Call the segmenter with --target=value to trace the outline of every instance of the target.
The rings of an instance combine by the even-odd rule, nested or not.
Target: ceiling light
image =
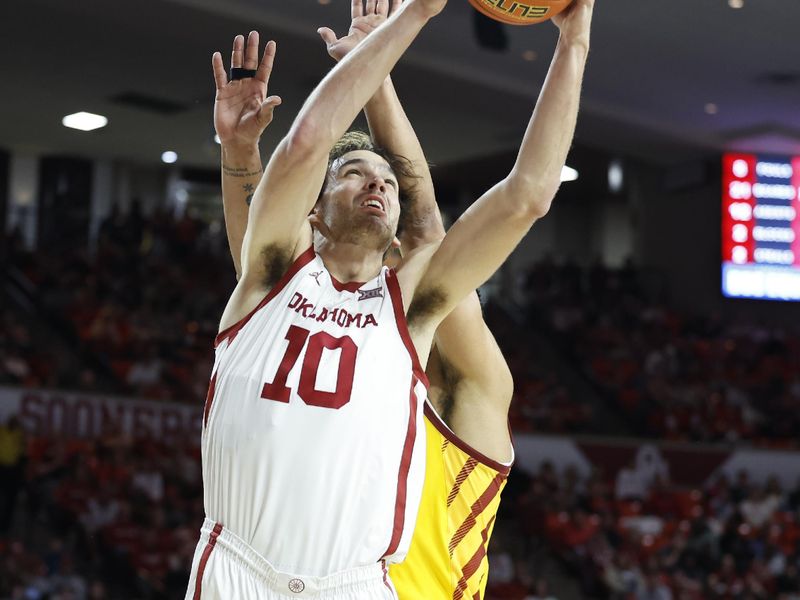
[[[527,50],[522,53],[522,58],[527,61],[531,62],[536,60],[538,56],[537,52],[533,50]]]
[[[613,193],[619,193],[622,189],[624,181],[624,174],[622,164],[620,160],[614,160],[609,164],[608,173],[608,180],[609,190]]]
[[[714,103],[707,103],[704,108],[705,112],[710,115],[714,115],[718,113],[718,105]]]
[[[165,163],[170,164],[174,163],[178,160],[178,156],[176,152],[172,151],[164,151],[161,156],[161,160]]]
[[[108,124],[108,119],[104,116],[86,112],[78,112],[65,116],[62,120],[62,124],[67,127],[84,131],[89,131],[104,127]]]
[[[560,177],[561,182],[568,182],[577,180],[579,175],[577,170],[565,165],[562,169],[561,174],[561,179]]]
[[[739,9],[743,8],[744,4],[744,0],[728,0],[728,4],[730,8],[735,9]]]

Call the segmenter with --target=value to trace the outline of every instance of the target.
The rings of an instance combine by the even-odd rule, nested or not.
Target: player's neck
[[[365,283],[379,274],[383,264],[383,253],[376,250],[365,249],[363,245],[345,242],[335,242],[324,238],[316,240],[315,251],[320,255],[326,268],[335,279],[344,283],[356,281]]]

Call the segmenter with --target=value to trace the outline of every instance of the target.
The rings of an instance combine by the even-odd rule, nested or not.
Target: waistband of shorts
[[[346,570],[322,577],[287,573],[279,571],[264,557],[235,534],[213,520],[206,518],[201,529],[201,539],[214,539],[215,551],[221,550],[232,555],[256,577],[277,592],[284,594],[288,593],[299,598],[312,598],[321,593],[356,591],[362,589],[366,591],[378,584],[393,589],[388,579],[385,561]]]

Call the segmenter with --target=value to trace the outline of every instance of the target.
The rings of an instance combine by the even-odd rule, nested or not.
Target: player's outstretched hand
[[[318,28],[318,33],[326,44],[329,55],[337,61],[342,59],[371,33],[397,11],[403,3],[404,0],[353,0],[351,4],[351,24],[347,35],[340,38],[328,27]]]
[[[239,35],[234,38],[231,66],[235,68],[242,68],[256,70],[255,77],[229,81],[220,52],[215,52],[212,58],[212,65],[216,86],[216,94],[214,110],[214,123],[217,134],[224,145],[252,145],[257,144],[263,132],[272,121],[275,107],[282,103],[279,96],[267,96],[270,77],[276,52],[276,45],[274,41],[269,41],[266,46],[262,60],[258,62],[259,34],[255,30],[248,34],[246,46],[244,36]]]
[[[553,23],[559,28],[561,37],[567,41],[589,46],[590,28],[595,0],[574,0],[568,8],[552,18]]]

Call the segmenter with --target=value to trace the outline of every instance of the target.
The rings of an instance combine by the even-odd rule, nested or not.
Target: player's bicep
[[[443,359],[457,371],[465,379],[469,379],[482,390],[485,397],[502,399],[507,405],[513,391],[513,383],[511,373],[499,347],[484,319],[477,293],[473,292],[460,302],[446,317],[437,329],[435,338],[436,344]]]

